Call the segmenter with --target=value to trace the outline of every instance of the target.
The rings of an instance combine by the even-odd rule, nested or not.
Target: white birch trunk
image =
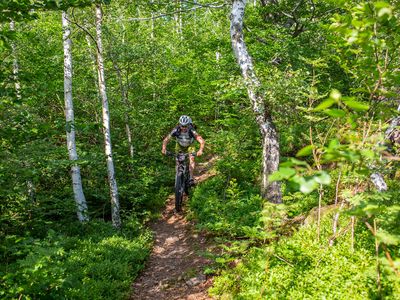
[[[174,14],[174,18],[175,22],[176,32],[180,37],[181,40],[183,38],[182,33],[182,18],[181,9],[182,5],[181,0],[175,0],[175,3],[174,8],[176,11]]]
[[[112,152],[111,136],[110,131],[110,120],[108,104],[104,71],[102,36],[102,12],[101,7],[98,3],[95,10],[96,18],[97,53],[98,78],[99,82],[99,91],[102,103],[103,128],[105,143],[105,150],[107,165],[109,186],[110,186],[111,205],[112,221],[114,227],[119,228],[121,227],[120,211],[119,204],[117,183],[116,181],[114,167]]]
[[[11,47],[13,60],[13,77],[16,95],[17,99],[20,100],[21,98],[21,88],[19,80],[19,66],[15,42],[12,41],[11,43]],[[10,23],[10,29],[11,31],[15,31],[15,22],[12,20]]]
[[[179,17],[179,30],[180,38],[183,39],[183,33],[182,35],[183,27],[183,19],[182,14],[183,16],[182,12],[179,12],[178,19]],[[182,9],[182,2],[183,1],[179,0],[179,11],[183,10]]]
[[[243,76],[255,117],[261,133],[263,141],[262,176],[262,182],[261,189],[263,197],[274,203],[281,203],[281,199],[280,182],[268,182],[268,176],[278,170],[279,162],[279,147],[277,131],[272,121],[271,113],[267,109],[264,98],[260,90],[260,83],[255,73],[252,61],[244,41],[243,30],[243,20],[246,4],[246,0],[234,0],[232,6],[230,31],[232,46]]]
[[[64,88],[65,112],[67,129],[66,133],[67,139],[67,146],[70,160],[74,162],[77,161],[78,157],[76,149],[75,137],[74,114],[72,94],[72,54],[71,50],[70,27],[67,14],[64,10],[62,16],[63,41],[64,55]],[[84,194],[81,180],[80,167],[75,163],[73,163],[71,167],[71,172],[74,196],[77,207],[77,215],[80,222],[89,220],[88,213],[87,215],[88,210]]]
[[[153,54],[152,69],[152,75],[153,79],[152,86],[152,97],[153,101],[156,101],[156,84],[155,86],[156,78],[156,71],[154,55]],[[155,27],[154,12],[151,12],[151,18],[152,16],[151,23],[151,47],[153,50],[154,53],[155,37]]]

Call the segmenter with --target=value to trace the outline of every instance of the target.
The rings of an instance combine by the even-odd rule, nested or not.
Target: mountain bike
[[[179,213],[182,209],[182,204],[184,192],[187,196],[190,188],[189,181],[190,177],[189,168],[189,159],[188,159],[190,155],[195,156],[195,153],[184,153],[180,152],[178,153],[174,153],[167,151],[166,155],[175,157],[177,163],[176,167],[175,188],[175,210]]]

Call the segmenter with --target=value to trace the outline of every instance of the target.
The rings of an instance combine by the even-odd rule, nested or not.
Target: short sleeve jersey
[[[189,147],[194,141],[194,140],[198,135],[198,134],[194,129],[192,126],[189,126],[188,130],[185,132],[182,131],[180,126],[178,125],[171,131],[170,135],[171,137],[175,137],[179,145],[183,147]]]

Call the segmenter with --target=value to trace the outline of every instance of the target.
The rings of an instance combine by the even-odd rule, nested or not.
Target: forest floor
[[[153,230],[155,238],[153,249],[145,268],[133,284],[133,293],[130,298],[139,300],[150,299],[179,299],[198,300],[213,299],[208,296],[207,290],[212,284],[213,278],[204,275],[203,271],[206,266],[211,264],[212,262],[204,256],[212,246],[203,233],[199,233],[194,230],[194,224],[190,222],[185,218],[186,214],[185,206],[182,213],[174,213],[174,195],[170,195],[166,201],[166,206],[160,218],[150,224],[150,228]],[[196,169],[198,175],[195,177],[197,184],[214,175],[209,169],[215,158],[199,165]],[[185,198],[184,203],[189,199]]]

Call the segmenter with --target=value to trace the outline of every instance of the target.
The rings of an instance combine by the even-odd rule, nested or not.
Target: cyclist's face
[[[188,126],[181,126],[181,130],[184,132],[186,132],[188,130]]]

